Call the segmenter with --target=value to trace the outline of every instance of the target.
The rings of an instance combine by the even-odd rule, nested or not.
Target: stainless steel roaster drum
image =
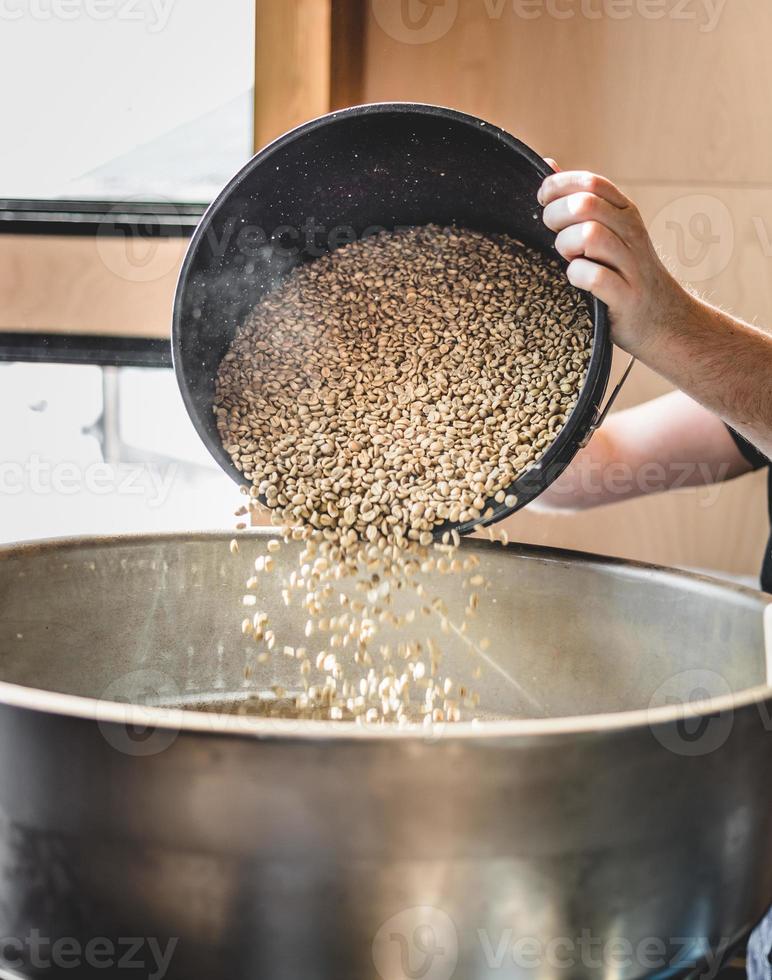
[[[488,632],[492,662],[478,684],[487,721],[409,730],[245,717],[199,709],[237,704],[254,684],[290,684],[292,661],[279,655],[246,683],[243,669],[250,647],[239,631],[241,590],[251,560],[248,542],[232,557],[224,534],[51,542],[2,549],[0,562],[0,965],[13,977],[165,977],[175,980],[391,980],[417,975],[432,980],[670,977],[743,937],[772,901],[772,693],[767,684],[762,620],[771,597],[694,575],[569,553],[468,542],[490,583]],[[301,625],[278,599],[264,598],[282,642],[300,641]],[[293,547],[276,555],[279,573],[296,565]],[[446,657],[450,672],[468,654],[450,645]],[[461,582],[442,585],[451,604]]]

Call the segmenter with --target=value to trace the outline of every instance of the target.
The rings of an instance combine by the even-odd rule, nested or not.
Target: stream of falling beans
[[[456,531],[432,548],[415,544],[389,552],[367,545],[349,549],[344,559],[329,559],[334,548],[305,527],[280,528],[281,538],[272,538],[255,560],[255,574],[248,581],[244,604],[257,610],[242,620],[242,632],[263,648],[255,660],[262,665],[275,655],[291,657],[299,664],[300,691],[290,692],[280,687],[257,694],[244,703],[242,711],[326,720],[354,720],[360,723],[426,724],[461,720],[464,712],[474,715],[480,700],[470,683],[480,676],[488,638],[474,639],[469,625],[476,619],[481,596],[486,586],[477,554],[458,554]],[[280,587],[283,604],[300,609],[305,620],[303,645],[287,646],[276,636],[267,612],[257,609],[259,595]],[[462,575],[469,592],[461,623],[453,622],[444,599],[432,593],[425,583],[436,575]],[[442,644],[452,632],[470,652],[469,677],[453,678],[443,671]],[[297,568],[276,582],[264,581],[278,576],[275,560],[282,543],[301,542]],[[395,642],[383,642],[380,635],[385,626],[391,636],[416,631],[421,638],[401,638]],[[240,542],[234,538],[231,550],[238,551]]]
[[[471,634],[486,587],[476,555],[459,548],[458,532],[442,532],[443,523],[474,525],[518,503],[510,489],[520,475],[540,461],[571,413],[586,374],[593,331],[584,297],[569,285],[558,263],[508,237],[430,225],[370,236],[299,267],[262,299],[240,327],[218,370],[214,411],[223,446],[250,484],[242,515],[251,519],[262,503],[280,533],[257,558],[247,588],[242,632],[259,646],[258,662],[285,655],[298,662],[299,685],[290,695],[280,688],[253,699],[252,709],[363,723],[429,724],[475,716],[480,705],[473,687],[485,658],[487,637]],[[273,587],[305,620],[304,644],[286,645],[260,603],[276,577],[275,554],[282,541],[300,544],[298,567]],[[471,653],[468,677],[451,677],[443,670],[443,648],[451,635]],[[463,577],[464,608],[451,616],[438,584],[448,575]]]

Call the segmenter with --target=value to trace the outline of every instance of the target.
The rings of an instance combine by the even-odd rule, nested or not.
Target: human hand
[[[568,261],[567,276],[572,285],[590,292],[609,307],[613,341],[628,352],[648,361],[647,351],[664,343],[668,335],[689,312],[695,300],[670,274],[657,255],[638,209],[612,182],[603,177],[584,171],[559,171],[545,179],[538,193],[538,201],[544,208],[543,219],[548,228],[557,233],[556,249]]]

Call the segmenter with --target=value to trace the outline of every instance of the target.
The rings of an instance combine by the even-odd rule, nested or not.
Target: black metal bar
[[[172,367],[170,342],[164,339],[117,337],[94,335],[19,332],[15,333],[0,333],[0,361],[47,362],[102,365],[125,367]]]
[[[111,201],[23,200],[0,199],[0,234],[34,234],[90,236],[135,234],[144,237],[190,237],[206,208],[206,204],[194,203]]]

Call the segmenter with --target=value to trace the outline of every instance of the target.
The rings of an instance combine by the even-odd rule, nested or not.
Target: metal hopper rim
[[[351,722],[334,722],[269,719],[235,715],[223,716],[210,712],[140,705],[143,723],[160,729],[225,736],[277,740],[427,741],[427,733],[418,729],[362,728]],[[625,711],[551,718],[494,721],[477,724],[463,722],[445,726],[433,737],[439,745],[454,741],[500,741],[541,738],[591,737],[675,724],[688,715],[683,704]],[[741,585],[702,574],[576,551],[514,544],[509,545],[466,539],[463,548],[481,551],[504,547],[529,559],[561,563],[566,562],[615,567],[628,573],[668,576],[682,583],[700,584],[731,593],[771,608],[772,597]],[[0,703],[36,712],[66,716],[106,724],[127,724],[127,704],[60,693],[0,681]],[[0,562],[20,557],[51,554],[74,547],[109,548],[119,545],[145,545],[181,540],[222,540],[224,545],[233,535],[228,531],[206,531],[190,533],[150,533],[92,537],[64,537],[11,545],[0,548]],[[765,684],[727,695],[689,703],[688,714],[690,720],[759,706],[772,721],[772,686]],[[273,528],[258,528],[246,533],[260,538],[275,535]]]

